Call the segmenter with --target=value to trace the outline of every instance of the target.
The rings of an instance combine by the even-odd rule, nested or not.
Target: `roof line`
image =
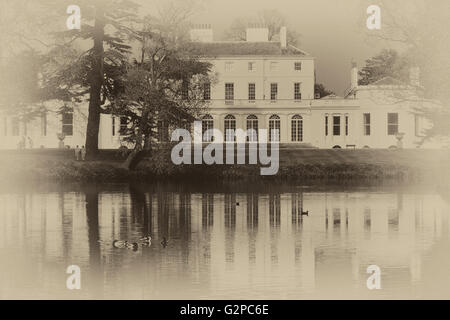
[[[304,55],[311,56],[311,54],[305,51],[294,46],[290,44],[287,45],[298,51],[304,54]]]

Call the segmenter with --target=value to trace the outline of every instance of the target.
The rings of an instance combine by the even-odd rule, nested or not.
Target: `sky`
[[[329,89],[341,96],[350,85],[350,70],[352,61],[356,62],[360,68],[364,66],[365,60],[377,54],[384,48],[390,48],[398,45],[375,39],[369,36],[383,31],[383,18],[393,13],[391,7],[392,2],[398,8],[406,11],[413,7],[413,0],[388,0],[389,6],[381,0],[217,0],[132,0],[141,5],[139,11],[140,15],[157,14],[158,8],[165,6],[171,1],[192,10],[192,14],[189,20],[195,24],[210,24],[214,30],[215,40],[222,40],[225,32],[236,18],[256,16],[259,11],[276,9],[286,18],[289,29],[293,29],[301,35],[298,47],[307,52],[315,58],[316,76],[317,82],[323,84]],[[367,30],[366,21],[368,17],[367,8],[373,4],[379,4],[381,8],[381,31]],[[14,15],[9,15],[11,21],[5,25],[12,29],[16,27]],[[28,13],[33,15],[33,8],[29,7]],[[65,23],[60,22],[58,26],[65,27]],[[0,4],[5,2],[10,0],[0,0]],[[4,30],[0,35],[10,32]],[[21,0],[25,3],[30,3],[26,0]],[[405,7],[406,2],[411,5]]]
[[[200,4],[191,19],[195,23],[211,24],[214,30],[215,40],[222,40],[223,35],[235,18],[253,16],[259,11],[267,9],[276,9],[286,17],[290,28],[294,29],[301,35],[299,48],[311,54],[315,58],[317,82],[322,83],[340,96],[350,85],[350,68],[353,59],[361,68],[364,64],[365,60],[376,54],[383,48],[392,47],[392,45],[369,37],[368,33],[378,31],[371,31],[366,28],[366,21],[368,16],[366,12],[368,7],[378,1],[371,0],[237,0],[199,0]],[[165,0],[152,0],[144,2],[144,9],[157,8]],[[383,22],[383,8],[381,4],[381,18]]]

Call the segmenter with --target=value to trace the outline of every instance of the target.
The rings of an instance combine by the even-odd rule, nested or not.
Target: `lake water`
[[[329,189],[310,187],[255,188],[247,192],[239,187],[204,186],[199,188],[189,187],[107,185],[88,188],[30,188],[0,191],[0,298],[102,299],[106,298],[143,299],[261,299],[370,298],[450,298],[450,275],[449,202],[434,190],[403,188],[341,188]],[[133,242],[147,234],[152,236],[151,246],[140,246],[137,251],[112,247],[113,240],[120,239]],[[66,286],[66,267],[77,264],[81,271],[81,290],[68,290]],[[368,290],[366,283],[369,275],[366,268],[376,264],[381,270],[381,290]]]

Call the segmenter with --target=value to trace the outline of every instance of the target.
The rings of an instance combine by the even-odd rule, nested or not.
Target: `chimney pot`
[[[192,42],[213,42],[213,29],[212,29],[210,24],[196,24],[195,26],[194,24],[190,31],[190,37]]]
[[[250,27],[246,29],[246,36],[247,42],[267,42],[269,37],[269,31],[267,27]]]
[[[352,89],[358,87],[358,78],[359,80],[358,69],[357,64],[354,62],[352,62],[351,77],[351,87]]]

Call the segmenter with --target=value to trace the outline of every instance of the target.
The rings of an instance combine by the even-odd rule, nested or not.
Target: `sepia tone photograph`
[[[174,310],[178,316],[268,315],[272,300],[450,300],[450,6],[449,0],[444,0],[357,0],[0,0],[0,300],[155,300],[196,301]],[[203,307],[201,301],[231,301],[244,301],[239,307]]]

